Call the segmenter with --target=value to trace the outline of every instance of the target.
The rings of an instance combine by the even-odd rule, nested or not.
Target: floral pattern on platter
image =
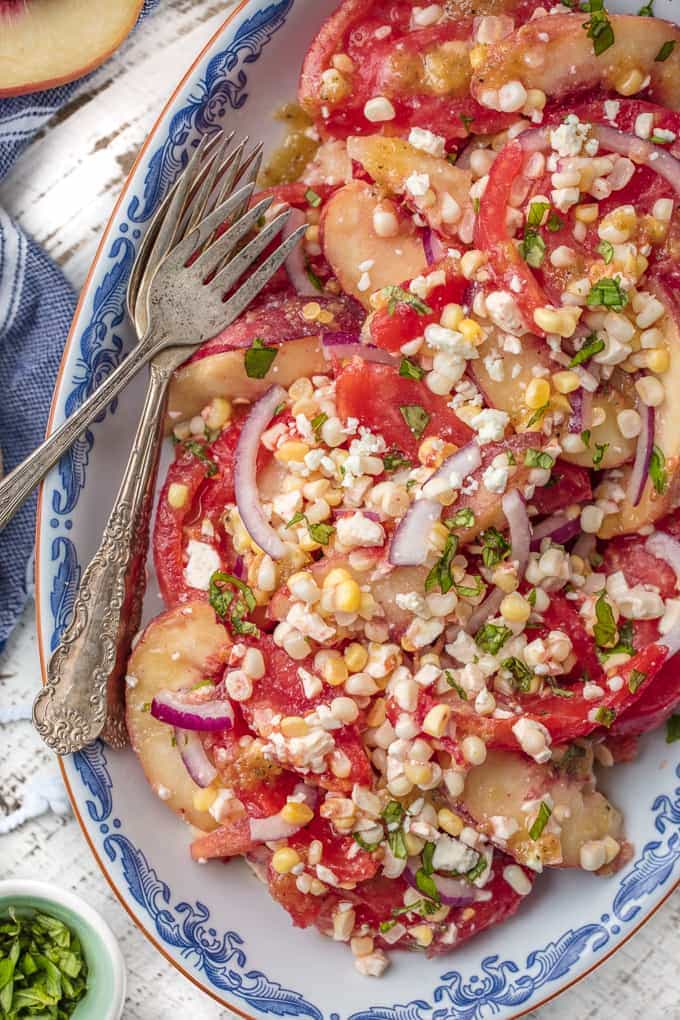
[[[650,840],[618,880],[612,880],[611,912],[588,924],[570,928],[521,960],[489,955],[480,960],[476,972],[465,976],[455,969],[442,972],[428,1002],[420,997],[404,1004],[378,1005],[351,1014],[349,1020],[483,1020],[489,1017],[514,1016],[534,1003],[539,994],[556,994],[568,979],[574,979],[605,950],[611,950],[656,903],[660,886],[671,887],[680,857],[680,786],[671,795],[657,796],[650,808],[660,839]],[[63,405],[67,415],[122,357],[125,290],[141,231],[188,158],[188,152],[202,134],[214,132],[228,108],[241,109],[248,99],[246,66],[257,61],[269,41],[283,25],[296,0],[253,1],[254,14],[245,18],[206,64],[204,76],[194,84],[187,102],[169,119],[165,136],[158,136],[149,154],[140,193],[130,200],[123,220],[101,259],[100,282],[76,340],[78,354]],[[126,832],[120,817],[125,808],[115,792],[105,746],[98,742],[73,757],[69,770],[71,780],[80,784],[76,798],[85,805],[98,850],[119,868],[122,894],[162,945],[216,994],[265,1015],[339,1019],[339,1013],[328,1012],[248,965],[248,946],[238,931],[219,931],[211,925],[210,909],[198,899],[191,903],[175,898],[169,885]],[[49,538],[49,642],[53,648],[67,625],[81,571],[76,544],[62,532]],[[71,529],[71,515],[85,488],[88,460],[96,435],[88,431],[46,486],[44,504],[55,516],[50,526]],[[366,994],[373,997],[376,986],[368,984]]]

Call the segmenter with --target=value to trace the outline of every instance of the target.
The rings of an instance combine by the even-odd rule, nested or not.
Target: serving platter
[[[65,779],[84,834],[117,896],[143,931],[175,966],[222,1004],[247,1017],[295,1016],[334,1020],[436,1020],[518,1016],[554,996],[603,961],[635,931],[670,894],[680,878],[680,767],[676,748],[659,732],[644,738],[637,761],[615,768],[603,786],[626,817],[627,833],[636,850],[630,864],[611,879],[598,879],[585,873],[549,872],[514,919],[477,937],[450,956],[429,960],[418,954],[395,954],[392,966],[379,982],[359,976],[343,948],[311,932],[297,931],[241,861],[200,867],[189,860],[189,832],[152,793],[132,752],[115,752],[98,743],[63,762]],[[84,289],[65,352],[52,410],[52,425],[62,421],[133,341],[124,310],[126,284],[138,244],[157,206],[200,137],[223,124],[274,146],[281,131],[270,115],[284,98],[293,97],[301,59],[322,18],[333,9],[336,0],[244,0],[197,58],[170,99],[133,168],[107,228]],[[68,620],[81,572],[97,546],[122,471],[142,400],[144,380],[140,378],[81,440],[45,482],[40,500],[37,543],[37,578],[40,650],[44,665]],[[158,588],[151,573],[146,601],[146,618],[159,612]],[[639,3],[611,3],[611,10],[634,12]],[[656,14],[671,17],[672,4],[661,0]]]

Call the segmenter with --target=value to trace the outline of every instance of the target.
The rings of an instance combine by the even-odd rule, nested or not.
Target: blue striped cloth
[[[5,472],[10,471],[43,440],[55,379],[63,347],[75,309],[76,295],[62,273],[33,240],[25,235],[0,206],[0,394],[0,443]],[[0,536],[0,651],[20,614],[31,587],[36,501],[35,495],[20,511]],[[0,182],[35,134],[83,83],[76,82],[38,93],[0,100]],[[160,0],[145,0],[141,18],[153,9]]]

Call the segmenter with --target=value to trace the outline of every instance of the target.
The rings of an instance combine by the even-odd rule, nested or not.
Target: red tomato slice
[[[590,475],[588,469],[558,459],[552,471],[551,484],[536,488],[531,502],[538,510],[539,514],[551,514],[568,506],[592,498]]]
[[[310,843],[314,840],[319,840],[323,844],[322,863],[333,871],[340,882],[363,882],[374,877],[379,867],[375,855],[360,848],[352,836],[335,834],[328,821],[317,815],[312,821],[293,836],[287,842],[305,856]]]
[[[433,435],[462,447],[474,436],[472,430],[459,419],[442,398],[432,393],[423,382],[401,377],[397,369],[387,365],[368,363],[356,357],[341,368],[336,381],[336,398],[339,415],[344,419],[351,417],[357,418],[361,424],[382,435],[389,449],[396,448],[412,459],[416,459],[419,446],[425,437]],[[430,418],[420,435],[415,435],[401,412],[400,407],[420,407]]]
[[[661,726],[673,713],[680,701],[680,658],[677,654],[665,664],[648,688],[643,697],[618,717],[612,726],[611,732],[615,737],[636,736]]]
[[[442,285],[432,288],[425,302],[432,311],[422,315],[406,302],[397,301],[391,313],[386,307],[375,312],[370,321],[370,329],[371,337],[375,344],[383,349],[394,353],[398,352],[403,345],[421,335],[428,324],[439,323],[443,308],[450,303],[463,304],[469,286],[468,281],[453,271],[449,262],[433,266],[425,276],[444,267],[447,277],[446,282]],[[403,290],[408,291],[410,280],[401,285]]]
[[[243,854],[252,848],[252,843],[248,816],[238,819],[233,819],[212,832],[203,835],[194,840],[191,845],[191,855],[194,860],[204,860],[218,858],[225,858]]]
[[[629,588],[639,584],[654,586],[664,599],[677,596],[676,575],[671,566],[648,551],[645,544],[645,538],[638,536],[626,536],[616,538],[606,543],[603,550],[604,558],[602,568],[605,573],[609,574],[619,571],[623,572]],[[663,520],[658,530],[665,530]]]

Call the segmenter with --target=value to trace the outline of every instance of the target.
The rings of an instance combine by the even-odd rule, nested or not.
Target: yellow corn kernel
[[[299,855],[292,847],[284,847],[274,852],[271,862],[273,869],[279,874],[288,874],[301,860]]]
[[[645,75],[638,69],[634,68],[623,75],[614,83],[615,90],[620,94],[624,96],[631,96],[638,92],[641,88],[645,79]]]
[[[434,937],[434,933],[432,927],[426,924],[420,924],[409,929],[409,933],[417,942],[419,946],[426,948],[430,946]]]
[[[443,831],[455,837],[459,836],[465,826],[463,819],[459,815],[447,808],[443,808],[439,810],[437,818],[439,826]]]
[[[446,730],[451,714],[451,707],[445,704],[439,704],[429,710],[424,719],[422,726],[423,731],[431,736],[438,738],[442,736]]]
[[[425,841],[411,832],[404,833],[404,841],[409,857],[415,856],[421,853],[425,845]]]
[[[333,66],[339,71],[345,74],[352,74],[355,69],[354,61],[345,53],[338,53],[333,56],[332,61]]]
[[[193,806],[198,811],[208,811],[217,797],[217,790],[213,787],[209,786],[203,789],[198,789],[193,796]]]
[[[432,543],[439,551],[443,550],[446,543],[450,536],[450,531],[443,523],[437,522],[432,528],[430,534],[430,539]]]
[[[478,344],[484,339],[484,333],[479,323],[472,319],[468,318],[463,318],[458,326],[458,330],[467,341]]]
[[[428,762],[411,762],[407,761],[404,765],[404,774],[409,781],[415,785],[420,786],[427,786],[432,780],[433,773],[431,764]]]
[[[290,440],[283,443],[275,452],[275,458],[281,462],[286,463],[293,461],[298,462],[302,462],[311,448],[304,442],[294,440]]]
[[[660,348],[650,349],[647,353],[647,367],[653,372],[657,374],[662,374],[668,371],[670,364],[670,357],[668,348]]]
[[[311,224],[305,232],[305,240],[309,242],[314,244],[318,243],[320,233],[318,224]]]
[[[351,950],[354,956],[359,957],[368,955],[373,952],[374,944],[373,938],[369,936],[356,936],[351,938],[350,943]]]
[[[495,586],[500,588],[506,594],[516,591],[519,585],[519,580],[517,574],[514,569],[505,564],[502,564],[495,569],[492,575],[492,581]]]
[[[230,420],[232,416],[232,405],[230,401],[223,397],[214,397],[210,403],[205,419],[206,426],[211,430],[220,429],[224,427]]]
[[[588,204],[582,204],[574,207],[574,215],[577,221],[585,223],[592,223],[597,220],[599,212],[599,207],[597,203],[590,203]]]
[[[307,530],[303,530],[300,534],[298,540],[299,547],[305,552],[313,552],[321,548],[321,544],[313,539]]]
[[[576,372],[570,370],[555,372],[552,377],[552,383],[555,389],[561,394],[567,394],[572,392],[579,388],[581,384],[579,377]]]
[[[500,605],[500,613],[507,621],[517,623],[524,622],[529,618],[531,611],[531,605],[518,592],[514,592],[505,596]]]
[[[464,317],[464,311],[461,305],[453,303],[445,305],[440,318],[440,324],[447,329],[457,330],[460,323]]]
[[[289,716],[282,719],[280,725],[281,733],[288,738],[305,736],[309,730],[308,724],[302,717],[296,716]]]
[[[334,321],[334,316],[332,312],[326,309],[322,309],[318,316],[318,321],[323,324],[328,325]]]
[[[188,487],[181,483],[173,483],[168,487],[167,501],[170,506],[175,509],[180,509],[185,506],[188,496]]]
[[[550,402],[550,409],[554,411],[562,411],[571,417],[572,409],[571,404],[565,395],[558,393],[553,393]]]
[[[314,301],[305,304],[301,311],[303,318],[309,321],[316,321],[321,310],[321,307],[318,302]]]
[[[487,47],[481,44],[475,46],[470,49],[469,54],[470,65],[474,69],[481,67],[485,61]]]
[[[324,579],[322,585],[324,589],[332,588],[344,582],[352,579],[351,574],[346,569],[338,567],[331,569]]]
[[[344,493],[339,489],[335,488],[331,488],[325,493],[324,497],[329,506],[336,507],[340,505],[344,498]]]
[[[287,823],[294,825],[306,825],[314,818],[314,811],[307,804],[293,801],[288,801],[281,810],[281,818]]]
[[[346,664],[350,673],[362,672],[368,660],[368,653],[365,647],[357,642],[353,642],[345,648],[343,655]]]
[[[344,660],[338,652],[330,652],[325,656],[321,672],[324,680],[329,686],[340,686],[345,683],[348,677],[348,670]]]
[[[353,579],[349,579],[336,586],[334,590],[334,603],[336,611],[352,613],[358,612],[361,606],[361,590],[357,582]]]
[[[288,392],[289,399],[294,402],[298,400],[311,398],[314,391],[313,385],[310,379],[306,377],[301,377],[293,382],[290,386]]]
[[[533,378],[527,385],[525,393],[525,403],[528,408],[532,410],[536,410],[545,406],[549,402],[551,393],[550,383],[545,378]]]
[[[547,95],[540,89],[533,88],[527,90],[527,96],[523,112],[527,112],[537,110],[543,110],[547,101]]]
[[[329,68],[323,72],[319,95],[323,102],[334,103],[340,102],[351,91],[351,83],[338,71],[334,68]]]
[[[534,322],[547,333],[555,333],[565,338],[573,335],[582,312],[582,308],[571,307],[558,309],[546,306],[534,310]]]
[[[361,592],[361,599],[359,613],[363,620],[371,620],[377,611],[378,605],[376,601],[370,592]]]
[[[386,715],[386,704],[384,698],[377,698],[372,704],[367,716],[366,722],[369,727],[374,728],[380,726],[385,721]]]
[[[419,657],[419,665],[422,666],[430,664],[439,667],[441,663],[440,657],[437,653],[429,652]]]

